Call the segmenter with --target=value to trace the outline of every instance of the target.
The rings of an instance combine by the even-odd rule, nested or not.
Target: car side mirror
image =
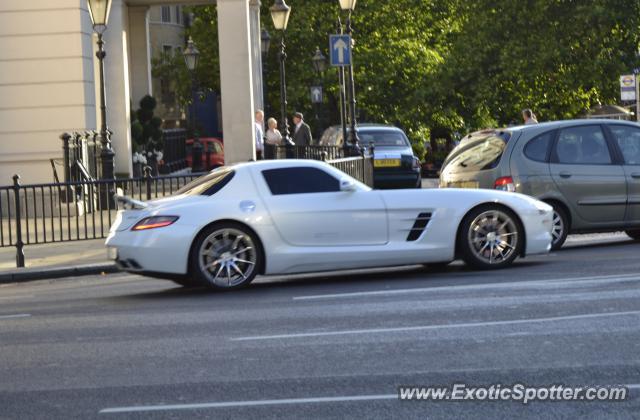
[[[342,178],[340,181],[340,190],[343,191],[347,191],[352,192],[356,190],[356,185],[354,181],[353,183],[353,180],[346,178]]]

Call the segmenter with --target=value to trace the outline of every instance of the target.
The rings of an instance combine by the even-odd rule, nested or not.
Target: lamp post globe
[[[285,2],[284,0],[275,0],[274,4],[269,8],[270,12],[273,22],[275,29],[284,31],[287,27],[291,9]]]
[[[312,59],[313,65],[315,71],[320,74],[324,72],[326,70],[327,64],[327,59],[322,53],[318,46]]]
[[[339,0],[339,2],[341,9],[346,11],[347,10],[352,11],[355,9],[357,0]]]
[[[291,147],[293,144],[291,140],[287,115],[286,73],[285,68],[286,55],[285,46],[285,33],[291,10],[284,0],[275,0],[273,5],[269,8],[275,29],[282,32],[281,37],[280,50],[279,54],[280,68],[281,107],[281,126],[284,143],[289,149],[287,154],[289,157],[292,153]]]
[[[88,0],[88,5],[90,17],[95,31],[96,33],[101,34],[106,30],[107,25],[112,1],[110,0]]]
[[[271,41],[271,37],[269,33],[266,29],[262,29],[261,34],[261,51],[263,58],[267,55],[270,48]]]
[[[202,170],[202,144],[200,143],[197,129],[196,114],[196,70],[198,66],[200,53],[196,47],[193,39],[189,37],[186,48],[184,49],[183,54],[185,64],[190,73],[191,77],[192,105],[190,114],[191,118],[191,125],[193,141],[192,148],[192,172],[198,172]]]

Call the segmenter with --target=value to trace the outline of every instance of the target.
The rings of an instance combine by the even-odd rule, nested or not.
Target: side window
[[[339,182],[336,178],[319,169],[310,167],[293,167],[289,168],[272,169],[261,171],[270,190],[273,195],[300,194],[311,193],[334,192],[340,191]]]
[[[640,165],[640,129],[633,127],[622,125],[610,125],[609,127],[622,153],[625,163],[631,165]]]
[[[546,162],[549,148],[551,144],[553,137],[553,132],[549,132],[538,136],[529,141],[526,145],[524,149],[525,156],[532,160],[542,162]]]
[[[556,147],[557,163],[574,164],[610,164],[612,161],[605,138],[599,125],[574,127],[561,130],[558,139]]]

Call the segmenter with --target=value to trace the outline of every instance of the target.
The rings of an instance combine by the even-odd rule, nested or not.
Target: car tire
[[[245,226],[237,223],[226,222],[211,225],[203,230],[197,237],[192,246],[189,261],[191,277],[197,285],[217,289],[237,289],[247,286],[254,279],[263,263],[263,254],[261,244],[256,235]]]
[[[560,249],[566,240],[568,234],[569,228],[569,223],[567,215],[565,210],[559,205],[554,203],[550,203],[553,208],[553,221],[552,240],[551,249],[556,250]]]
[[[631,238],[637,241],[640,241],[640,229],[634,229],[632,230],[626,230],[625,233]]]
[[[478,207],[469,212],[463,219],[458,232],[457,241],[459,255],[467,265],[479,269],[499,269],[509,266],[522,252],[524,236],[524,230],[519,220],[513,211],[498,205],[489,204]]]

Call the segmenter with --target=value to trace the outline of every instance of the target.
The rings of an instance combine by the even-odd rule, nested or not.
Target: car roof
[[[544,122],[536,124],[524,125],[520,125],[499,129],[496,131],[521,131],[523,132],[541,129],[555,129],[569,126],[599,124],[607,124],[616,123],[630,125],[638,127],[640,125],[636,122],[623,120],[601,119],[573,119],[569,120],[564,120]]]
[[[256,167],[260,169],[273,169],[300,166],[316,167],[331,166],[327,163],[321,161],[308,159],[276,159],[274,160],[266,160],[243,162],[233,163],[227,166],[236,169],[243,169],[249,167]]]
[[[358,131],[366,131],[371,129],[375,129],[377,131],[402,131],[402,129],[392,125],[372,123],[361,123],[357,125]],[[337,125],[329,127],[332,129],[337,130],[341,130],[341,126]],[[347,126],[347,130],[351,130],[349,126]]]

